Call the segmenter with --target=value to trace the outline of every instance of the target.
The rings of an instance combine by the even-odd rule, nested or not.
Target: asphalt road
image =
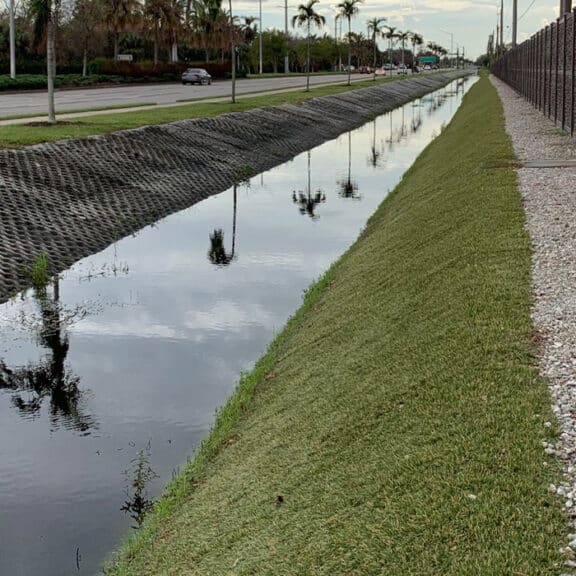
[[[100,88],[66,90],[56,91],[56,108],[59,112],[92,109],[109,106],[141,104],[172,104],[182,100],[201,98],[215,98],[229,95],[231,91],[231,81],[218,81],[209,86],[184,86],[174,83],[155,85],[134,85]],[[44,91],[0,94],[0,119],[18,115],[47,115],[47,97]],[[237,82],[237,94],[253,92],[288,89],[306,85],[304,76],[255,79],[242,79]],[[346,75],[310,76],[311,85],[346,82]],[[352,75],[353,80],[368,79],[368,75]]]

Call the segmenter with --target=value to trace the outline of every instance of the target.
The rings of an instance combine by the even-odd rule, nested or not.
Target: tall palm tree
[[[392,70],[391,65],[392,67],[392,53],[393,43],[397,36],[396,32],[397,28],[392,26],[384,26],[388,30],[382,35],[389,41],[388,52],[388,60],[390,67],[390,71]]]
[[[358,5],[364,1],[362,0],[344,0],[337,5],[337,7],[341,16],[347,19],[348,23],[348,78],[347,85],[351,86],[351,20],[359,11]]]
[[[397,35],[397,39],[400,40],[401,44],[401,61],[404,69],[404,64],[405,44],[406,40],[410,38],[412,33],[410,31],[406,31],[404,32],[398,31]]]
[[[30,7],[35,20],[34,25],[34,33],[37,42],[42,38],[46,38],[47,79],[49,117],[48,121],[51,125],[56,123],[54,95],[55,55],[55,31],[57,15],[60,5],[60,0],[31,0]]]
[[[320,0],[309,0],[307,4],[300,4],[298,7],[298,13],[292,19],[292,26],[297,27],[306,26],[307,34],[307,70],[306,91],[309,92],[310,62],[310,52],[311,30],[312,23],[320,29],[325,23],[325,18],[314,10],[314,7]]]
[[[423,43],[424,41],[423,36],[417,33],[412,33],[411,36],[412,47],[413,57],[413,67],[415,66],[417,62],[416,55],[416,46],[420,47]]]
[[[372,32],[373,54],[373,80],[376,81],[376,59],[377,51],[376,38],[376,34],[381,35],[382,31],[381,24],[387,20],[385,17],[378,18],[376,17],[368,20],[368,31]]]
[[[104,5],[106,23],[112,32],[114,37],[114,60],[117,60],[119,53],[119,49],[120,35],[132,24],[137,20],[140,15],[141,6],[139,0],[105,0]]]

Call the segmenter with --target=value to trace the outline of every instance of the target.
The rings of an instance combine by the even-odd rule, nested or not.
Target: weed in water
[[[146,515],[152,508],[154,504],[153,499],[149,498],[147,492],[147,485],[158,476],[150,465],[151,449],[149,442],[145,449],[141,449],[138,453],[137,457],[131,461],[131,467],[124,472],[124,474],[127,480],[126,493],[127,498],[121,508],[125,513],[129,513],[132,519],[137,523],[133,528],[139,528],[142,524]]]

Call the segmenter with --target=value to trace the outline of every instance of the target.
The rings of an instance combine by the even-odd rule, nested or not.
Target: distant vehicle
[[[423,68],[423,70],[428,71],[430,71],[432,69],[430,65],[429,64],[425,64]]]
[[[181,80],[183,85],[191,84],[208,85],[212,84],[212,78],[210,74],[204,69],[196,68],[188,68],[182,75]]]
[[[379,68],[375,70],[374,74],[377,76],[385,76],[386,74],[386,70],[383,68]]]

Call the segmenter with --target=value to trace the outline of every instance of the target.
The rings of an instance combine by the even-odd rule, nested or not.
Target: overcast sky
[[[495,30],[499,1],[495,0],[365,0],[352,24],[353,31],[366,33],[366,20],[375,17],[386,17],[390,25],[402,30],[409,30],[423,34],[425,42],[433,41],[450,50],[451,35],[447,33],[453,33],[453,49],[464,46],[466,55],[474,59],[486,51],[488,35]],[[518,28],[518,38],[519,42],[529,37],[558,16],[559,1],[541,0],[518,0],[518,14],[520,18]],[[284,0],[262,0],[262,11],[263,29],[275,28],[284,29]],[[335,7],[339,0],[321,0],[316,9],[327,18],[324,31],[332,35],[334,31],[334,23]],[[233,3],[233,12],[240,16],[258,16],[259,0],[238,0]],[[505,41],[510,42],[511,38],[510,30],[512,5],[510,0],[505,0],[504,9],[504,31]],[[299,4],[306,0],[288,0],[289,23]],[[380,47],[384,49],[384,40],[380,40]]]

